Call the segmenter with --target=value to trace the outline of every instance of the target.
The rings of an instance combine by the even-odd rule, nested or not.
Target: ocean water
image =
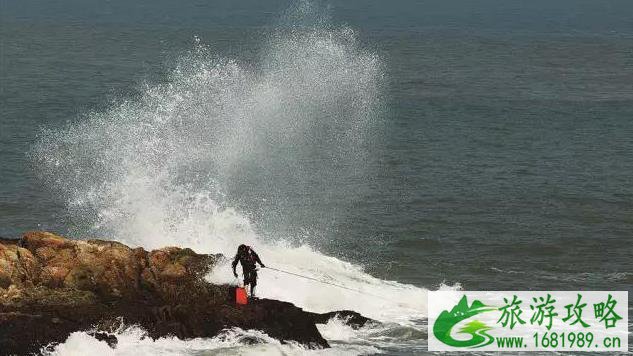
[[[195,340],[149,339],[135,326],[122,326],[116,351],[79,331],[49,353],[61,355],[79,354],[98,349],[105,354],[246,354],[361,353],[418,354],[426,351],[426,291],[440,288],[482,290],[633,290],[633,36],[633,4],[627,1],[402,1],[391,3],[375,1],[170,2],[132,3],[117,0],[44,3],[37,1],[4,1],[0,10],[0,237],[16,237],[29,229],[47,229],[74,237],[100,236],[150,248],[168,245],[188,246],[199,252],[231,254],[241,242],[253,245],[267,265],[351,287],[351,291],[262,270],[259,295],[286,300],[316,312],[350,308],[384,323],[354,331],[336,319],[319,328],[334,349],[310,352],[297,345],[282,345],[257,330],[230,330],[216,338]],[[212,282],[232,282],[227,265],[206,277]]]

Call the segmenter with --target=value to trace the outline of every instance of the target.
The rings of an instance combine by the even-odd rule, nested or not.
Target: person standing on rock
[[[237,253],[232,263],[232,268],[234,276],[237,278],[236,268],[238,261],[241,263],[244,280],[244,286],[250,285],[250,294],[252,298],[256,294],[254,293],[257,282],[257,276],[256,263],[259,263],[262,268],[266,267],[261,261],[256,252],[249,246],[243,244],[238,247]]]

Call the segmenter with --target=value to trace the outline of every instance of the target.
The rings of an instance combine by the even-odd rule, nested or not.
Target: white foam
[[[159,338],[155,340],[148,337],[143,329],[134,326],[121,329],[111,334],[117,337],[117,344],[112,348],[103,341],[99,341],[92,336],[85,332],[73,332],[64,343],[42,349],[42,354],[46,356],[81,356],[88,355],[119,356],[156,355],[189,355],[193,354],[216,355],[301,355],[309,354],[324,355],[338,355],[345,354],[354,355],[379,352],[379,350],[369,346],[348,344],[328,349],[308,349],[300,345],[293,343],[284,344],[257,330],[244,330],[237,328],[226,330],[216,337],[210,338],[199,338],[188,340],[182,340],[172,337]]]
[[[84,332],[73,332],[66,340],[65,342],[55,346],[52,350],[42,349],[42,355],[61,356],[80,356],[92,354],[96,354],[104,356],[111,356],[115,355],[114,350],[104,341],[100,341]]]
[[[33,153],[45,178],[67,198],[70,210],[79,227],[85,227],[83,235],[115,238],[128,244],[154,248],[170,245],[190,247],[199,252],[232,255],[240,243],[252,245],[270,266],[348,287],[361,292],[351,291],[267,270],[261,271],[260,296],[291,301],[310,310],[322,312],[337,309],[352,309],[381,320],[403,322],[421,317],[425,310],[425,290],[396,282],[377,279],[363,272],[361,267],[322,254],[307,246],[288,245],[274,232],[263,240],[246,214],[231,207],[223,193],[236,187],[236,182],[245,179],[258,181],[241,187],[238,193],[273,197],[282,206],[287,184],[297,184],[304,189],[321,189],[325,195],[329,185],[346,182],[353,177],[362,178],[364,152],[362,148],[379,112],[381,66],[377,56],[360,49],[350,28],[316,27],[276,33],[270,37],[258,60],[250,66],[216,56],[200,43],[182,59],[168,83],[145,87],[139,99],[122,101],[106,111],[93,113],[64,129],[43,133]],[[215,282],[231,280],[230,270],[224,266],[209,278]],[[319,158],[316,166],[310,164],[315,156]]]
[[[417,287],[396,282],[378,279],[364,272],[361,267],[320,253],[305,246],[296,248],[258,243],[253,247],[268,266],[353,289],[354,291],[302,278],[268,269],[259,270],[260,279],[257,292],[260,297],[285,300],[312,311],[323,312],[346,309],[356,311],[371,318],[387,322],[410,323],[425,316],[426,308],[426,290]],[[212,283],[234,283],[230,270],[229,263],[216,268],[208,278]]]
[[[316,313],[349,308],[381,321],[412,325],[426,314],[426,289],[376,278],[364,272],[362,267],[323,254],[305,244],[285,242],[301,240],[306,236],[282,236],[283,225],[267,229],[266,239],[257,232],[255,216],[282,215],[292,212],[292,208],[283,207],[289,196],[310,188],[327,199],[336,197],[331,187],[367,180],[365,169],[367,154],[364,149],[380,120],[382,69],[378,56],[359,47],[351,28],[299,27],[271,34],[262,51],[252,63],[245,64],[235,59],[220,58],[199,42],[190,52],[184,55],[166,83],[142,87],[139,98],[121,100],[106,111],[90,113],[62,129],[43,132],[32,153],[42,177],[66,200],[78,235],[117,239],[127,244],[154,248],[172,245],[192,248],[201,253],[221,253],[232,257],[238,245],[244,243],[253,246],[267,265],[327,282],[343,285],[353,291],[269,270],[260,271],[259,296],[289,301]],[[82,342],[99,348],[104,346],[79,332],[72,335],[62,348],[80,349]],[[216,268],[208,278],[214,282],[234,282],[227,264]],[[168,354],[176,339],[163,348],[160,340],[150,344]],[[267,199],[272,201],[267,207],[276,211],[261,211],[257,204]],[[133,347],[144,347],[144,339],[136,338]],[[238,209],[230,201],[249,201]],[[134,331],[127,331],[119,348],[125,349],[125,337]]]

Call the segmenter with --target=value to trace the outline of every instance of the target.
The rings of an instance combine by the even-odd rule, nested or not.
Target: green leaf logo
[[[436,320],[433,326],[433,333],[436,338],[445,344],[454,347],[479,348],[490,344],[495,340],[486,332],[493,328],[480,321],[476,320],[471,321],[456,331],[459,333],[471,335],[471,338],[467,340],[456,340],[451,335],[452,329],[459,323],[478,314],[485,312],[497,310],[497,308],[487,306],[478,300],[474,300],[469,307],[465,294],[455,307],[452,308],[450,312],[443,310]]]

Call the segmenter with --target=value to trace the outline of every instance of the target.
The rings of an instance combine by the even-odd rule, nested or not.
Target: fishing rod
[[[396,302],[384,297],[365,292],[357,289],[351,288],[338,284],[333,283],[315,278],[287,271],[271,267],[266,266],[264,268],[284,273],[295,276],[325,284],[355,292],[365,295],[368,295],[373,297],[382,299],[387,301]]]

